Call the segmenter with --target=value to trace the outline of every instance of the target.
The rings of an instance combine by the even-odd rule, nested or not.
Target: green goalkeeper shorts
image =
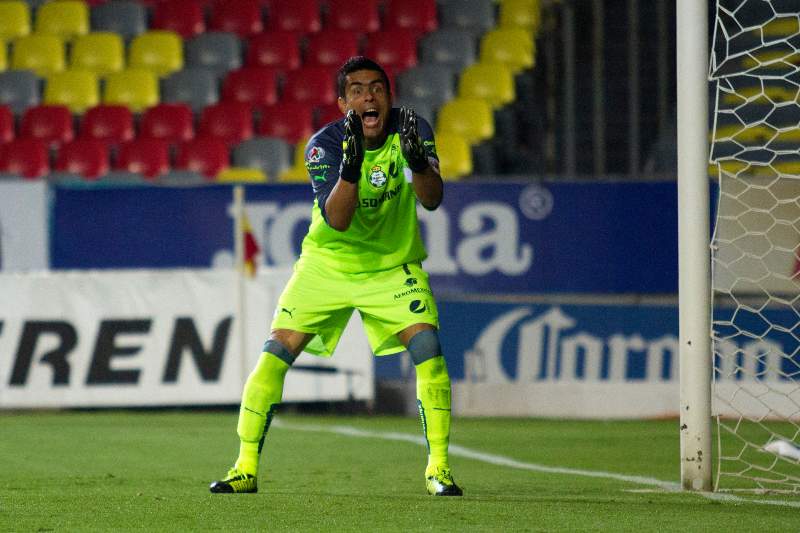
[[[377,355],[387,355],[406,350],[396,335],[409,326],[420,323],[431,324],[438,329],[438,310],[429,286],[428,275],[418,263],[409,263],[389,270],[356,274],[336,272],[316,263],[301,258],[295,265],[293,274],[280,297],[271,326],[272,329],[287,329],[315,335],[304,350],[312,354],[328,356],[332,355],[354,309],[359,310],[372,351]]]

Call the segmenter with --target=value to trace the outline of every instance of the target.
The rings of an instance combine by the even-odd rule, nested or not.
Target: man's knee
[[[264,346],[264,351],[272,353],[290,364],[296,359],[313,337],[313,335],[288,329],[273,329],[270,333],[270,335]],[[288,361],[280,354],[273,352],[267,348],[268,346],[279,351],[290,360]]]
[[[408,342],[407,349],[415,366],[434,358],[442,355],[441,347],[437,330],[433,329],[425,329],[414,334]]]

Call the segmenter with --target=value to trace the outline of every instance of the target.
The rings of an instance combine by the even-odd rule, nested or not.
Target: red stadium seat
[[[34,107],[28,108],[23,115],[20,128],[20,137],[38,139],[51,146],[55,146],[72,141],[75,136],[73,117],[68,107],[60,105],[41,105]]]
[[[280,1],[272,2],[269,8],[267,30],[272,31],[280,30],[296,32],[301,34],[314,33],[322,29],[319,0],[296,0],[294,1]]]
[[[39,178],[48,174],[50,170],[48,149],[45,143],[38,139],[16,139],[6,143],[0,144],[0,172],[12,174],[28,178]]]
[[[257,125],[257,134],[261,136],[279,137],[291,144],[295,144],[311,136],[314,129],[312,107],[305,104],[288,102],[274,105],[263,106],[258,109],[259,118]]]
[[[170,170],[169,153],[169,143],[165,140],[150,138],[139,138],[125,143],[120,146],[114,168],[140,174],[148,178],[155,178],[164,174]]]
[[[234,33],[243,38],[256,34],[261,33],[264,29],[261,6],[257,0],[238,0],[236,1],[218,1],[213,4],[210,22],[210,29],[220,31]]]
[[[208,177],[214,177],[221,171],[230,166],[228,148],[224,142],[215,138],[204,137],[185,142],[179,145],[174,167],[177,169],[193,171]]]
[[[194,137],[193,111],[186,103],[163,103],[146,110],[141,117],[139,137],[157,139],[173,144],[189,140]]]
[[[417,35],[413,30],[401,29],[383,31],[370,35],[365,50],[365,55],[373,59],[386,69],[390,69],[396,73],[417,65]]]
[[[438,26],[437,11],[436,0],[389,0],[385,6],[384,25],[384,29],[403,29],[414,30],[418,35],[428,32],[436,30]]]
[[[380,22],[378,4],[378,0],[328,0],[326,27],[332,29],[360,32],[374,32],[380,30]]]
[[[305,65],[310,66],[332,66],[337,68],[341,65],[349,58],[358,54],[359,50],[359,34],[353,32],[341,30],[326,30],[321,32],[314,34],[309,37],[305,55]]]
[[[315,118],[314,122],[315,128],[319,129],[329,123],[343,118],[344,116],[336,103],[318,106],[315,108]]]
[[[13,112],[8,105],[0,105],[0,143],[4,143],[9,142],[15,138],[15,121]]]
[[[133,139],[135,135],[133,112],[127,107],[120,105],[101,105],[87,110],[82,121],[80,135],[83,138],[99,140],[114,145]]]
[[[300,67],[302,61],[298,39],[298,34],[294,32],[271,31],[252,36],[248,41],[245,65],[251,66],[259,66],[276,68],[282,71],[293,70]]]
[[[170,0],[170,1],[157,3],[154,8],[150,29],[170,30],[176,32],[184,39],[188,39],[198,34],[203,33],[206,29],[202,4],[195,0]]]
[[[246,67],[228,73],[223,82],[222,95],[223,101],[247,104],[251,106],[273,104],[278,101],[278,70],[271,67]]]
[[[314,106],[336,102],[338,96],[335,85],[337,67],[307,66],[287,73],[283,90],[282,101],[304,103]]]
[[[64,145],[59,149],[55,165],[56,170],[80,175],[88,179],[96,179],[108,173],[109,169],[109,148],[105,142],[92,139],[78,139]]]
[[[247,105],[235,102],[222,102],[203,109],[199,124],[198,135],[217,138],[225,142],[230,146],[253,137],[253,124],[251,108]]]

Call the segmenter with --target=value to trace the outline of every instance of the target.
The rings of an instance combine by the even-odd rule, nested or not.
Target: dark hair
[[[346,76],[354,71],[366,70],[375,71],[380,73],[386,86],[387,93],[391,91],[389,80],[387,74],[379,64],[372,60],[364,56],[355,56],[348,59],[339,69],[337,73],[337,85],[338,95],[344,99],[345,93]]]

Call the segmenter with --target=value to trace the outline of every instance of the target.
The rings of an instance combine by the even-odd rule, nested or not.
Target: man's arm
[[[352,183],[340,178],[336,183],[326,201],[326,211],[328,224],[334,229],[338,231],[344,231],[348,229],[353,218],[358,202],[358,182]]]
[[[425,136],[429,142],[427,144],[420,133],[420,124],[415,112],[409,108],[404,107],[400,109],[399,126],[402,152],[412,172],[412,182],[416,197],[427,210],[434,210],[439,206],[443,197],[443,183],[438,170],[438,160],[435,153],[432,132],[423,118]],[[429,147],[430,152],[425,147]]]
[[[353,218],[358,202],[358,182],[361,176],[361,168],[364,156],[363,137],[363,129],[360,117],[354,110],[349,110],[346,116],[343,143],[343,155],[338,179],[327,200],[326,205],[327,221],[332,228],[342,232],[348,229]]]

